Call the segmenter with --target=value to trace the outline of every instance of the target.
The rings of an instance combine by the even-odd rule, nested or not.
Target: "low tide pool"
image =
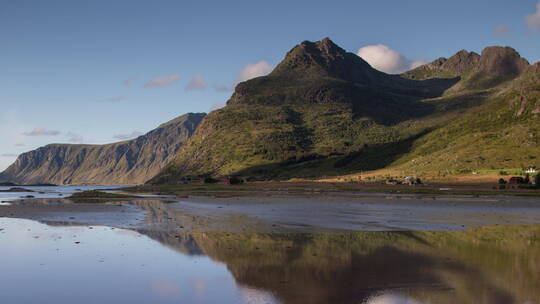
[[[0,303],[298,303],[368,303],[372,304],[439,303],[540,303],[540,226],[481,227],[464,231],[440,232],[351,232],[318,234],[296,233],[184,233],[138,229],[122,229],[105,226],[68,225],[60,223],[45,224],[31,220],[0,218]]]

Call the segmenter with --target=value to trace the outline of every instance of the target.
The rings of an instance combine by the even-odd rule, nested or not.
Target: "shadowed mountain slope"
[[[391,166],[407,171],[437,173],[441,175],[470,172],[474,170],[487,169],[521,168],[539,165],[540,145],[540,62],[530,66],[517,78],[491,98],[490,102],[469,111],[462,116],[415,142],[411,147],[411,152],[399,159]]]
[[[289,51],[284,59],[270,74],[238,84],[226,107],[209,114],[189,142],[174,159],[151,183],[169,183],[186,176],[217,176],[233,174],[263,178],[314,177],[383,168],[391,165],[408,154],[422,138],[460,117],[470,109],[491,102],[517,78],[530,68],[528,62],[511,48],[495,47],[486,48],[481,55],[462,51],[448,59],[440,59],[401,75],[389,75],[376,70],[361,58],[345,51],[327,38],[317,42],[303,42]]]

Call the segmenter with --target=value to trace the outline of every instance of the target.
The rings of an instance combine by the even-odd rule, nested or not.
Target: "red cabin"
[[[525,182],[523,178],[521,177],[511,177],[508,182],[508,184],[513,185],[520,184],[524,184]]]

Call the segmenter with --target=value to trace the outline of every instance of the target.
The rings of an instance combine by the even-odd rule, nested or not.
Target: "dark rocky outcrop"
[[[484,49],[481,55],[463,50],[448,58],[440,58],[432,62],[409,71],[402,74],[402,77],[412,79],[420,80],[434,78],[459,78],[461,81],[450,91],[453,92],[461,90],[474,89],[488,89],[509,81],[516,78],[528,69],[529,65],[528,61],[521,57],[517,51],[509,47],[492,46]]]

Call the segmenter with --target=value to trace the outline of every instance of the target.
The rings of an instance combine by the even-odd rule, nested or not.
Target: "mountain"
[[[521,57],[518,52],[509,47],[504,47],[494,46],[485,48],[480,55],[476,53],[463,50],[448,59],[444,58],[440,58],[432,62],[402,74],[403,77],[411,79],[450,78],[458,77],[461,81],[459,86],[453,88],[454,91],[462,89],[485,89],[494,87],[509,80],[514,79],[526,71],[529,66],[528,61]]]
[[[408,153],[393,163],[393,167],[399,170],[445,175],[459,173],[466,173],[478,170],[495,170],[509,168],[521,168],[540,165],[540,62],[526,68],[519,77],[509,83],[490,98],[490,102],[470,110],[460,117],[441,127],[415,142]]]
[[[467,113],[485,106],[491,111],[496,100],[507,98],[498,96],[532,68],[515,50],[507,47],[488,47],[480,54],[462,51],[448,59],[442,58],[401,75],[389,75],[376,70],[355,54],[348,53],[327,38],[317,42],[303,42],[292,49],[270,74],[238,84],[226,107],[211,113],[205,118],[193,136],[172,161],[151,183],[169,183],[186,176],[220,176],[234,174],[259,178],[316,177],[327,175],[335,175],[394,166],[399,160],[403,160],[419,142],[443,127],[454,124]],[[445,138],[435,137],[434,142],[445,142]]]
[[[144,135],[132,140],[103,145],[91,145],[51,144],[23,154],[7,169],[0,176],[0,180],[6,180],[23,184],[47,183],[62,184],[100,184],[105,185],[128,184],[138,184],[143,183],[158,173],[172,158],[184,143],[188,140],[204,117],[205,113],[189,113],[163,124]]]
[[[239,83],[225,107],[207,114],[188,114],[170,122],[134,140],[102,146],[78,145],[50,145],[21,155],[16,162],[0,175],[0,180],[23,183],[94,184],[174,183],[184,177],[197,177],[235,175],[260,179],[333,176],[380,169],[390,169],[409,174],[424,174],[447,175],[485,169],[491,170],[540,165],[537,156],[540,152],[540,63],[531,65],[510,47],[487,47],[479,54],[463,50],[448,58],[442,58],[399,75],[389,75],[374,69],[363,59],[342,49],[326,37],[318,42],[305,41],[292,48],[270,74]]]

